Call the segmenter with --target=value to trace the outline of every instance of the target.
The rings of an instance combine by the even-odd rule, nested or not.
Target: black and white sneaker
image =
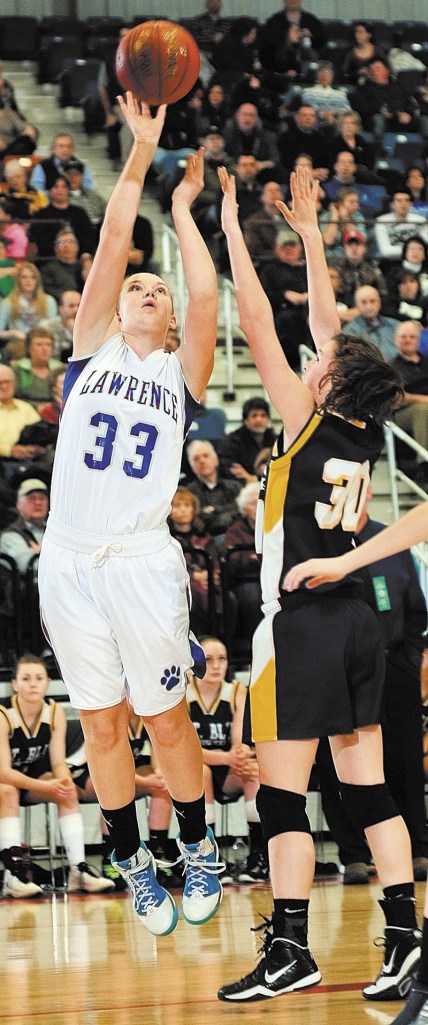
[[[418,982],[414,981],[411,985],[406,1004],[398,1016],[394,1020],[390,1025],[427,1025],[428,1021],[428,987]]]
[[[239,883],[246,884],[265,882],[269,881],[269,870],[263,851],[255,851],[250,853],[247,864],[239,873],[238,878]]]
[[[266,930],[261,951],[263,955],[254,971],[235,983],[222,987],[218,992],[218,998],[223,1001],[252,1002],[274,997],[296,990],[313,986],[320,982],[321,975],[308,947],[302,947],[293,939],[272,936],[270,920],[264,918],[264,924],[258,928]]]
[[[422,935],[420,930],[406,929],[386,926],[383,942],[385,949],[384,962],[380,974],[377,979],[363,990],[363,997],[369,1000],[383,1001],[404,999],[409,991],[415,971],[421,956],[421,945]]]

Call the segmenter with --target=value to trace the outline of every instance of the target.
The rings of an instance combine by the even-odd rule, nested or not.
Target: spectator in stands
[[[218,174],[218,167],[224,166],[231,171],[233,161],[225,150],[223,135],[216,126],[212,124],[200,140],[204,148],[204,187],[193,204],[192,214],[202,236],[207,240],[220,228],[221,223],[219,215],[222,194]]]
[[[410,131],[418,131],[418,122],[416,114],[416,102],[408,95],[404,93],[396,82],[391,79],[391,71],[386,61],[376,58],[368,64],[368,77],[361,85],[357,85],[351,97],[352,106],[361,116],[364,129],[368,131],[372,131],[377,139],[382,139],[385,132]]]
[[[19,486],[16,503],[16,518],[0,536],[0,551],[12,557],[16,563],[21,574],[25,574],[30,559],[41,551],[41,543],[44,535],[49,508],[49,498],[47,484],[39,478],[26,478]]]
[[[276,204],[284,199],[280,185],[275,181],[267,181],[263,187],[261,195],[261,210],[247,217],[244,224],[244,233],[246,242],[252,261],[257,268],[261,267],[265,262],[274,258],[276,241],[278,230],[282,227],[283,221]]]
[[[233,478],[243,483],[253,482],[256,478],[254,471],[254,462],[261,449],[272,446],[275,439],[275,433],[270,424],[270,408],[268,402],[262,397],[255,396],[244,402],[242,412],[242,422],[241,426],[224,437],[219,446],[220,465],[221,473],[228,478]]]
[[[47,206],[37,212],[33,217],[29,231],[29,238],[37,257],[42,260],[51,258],[54,250],[55,240],[60,228],[68,227],[72,230],[78,240],[81,253],[94,251],[95,243],[94,229],[88,216],[84,209],[70,203],[70,190],[69,183],[65,175],[58,175],[49,191],[50,201]]]
[[[8,240],[7,251],[7,257],[19,260],[26,258],[28,251],[28,238],[25,226],[14,221],[10,204],[0,193],[0,230],[3,236]]]
[[[53,357],[53,349],[54,341],[52,333],[41,327],[35,327],[28,333],[26,343],[27,355],[16,362],[13,367],[16,377],[16,390],[19,397],[26,399],[37,406],[41,402],[52,398],[52,373],[57,367],[62,365],[59,360]]]
[[[409,320],[398,324],[395,334],[396,356],[394,364],[399,371],[404,384],[405,391],[402,406],[394,413],[394,418],[399,426],[414,438],[423,448],[428,449],[428,355],[419,352],[420,326],[416,322]],[[427,467],[428,463],[416,456],[415,474],[411,472],[422,485],[428,485]],[[415,455],[409,448],[409,459],[414,461]]]
[[[331,62],[323,60],[319,62],[315,74],[315,85],[303,86],[301,97],[301,103],[311,106],[315,109],[319,123],[323,125],[335,125],[338,121],[339,116],[351,109],[347,93],[345,89],[333,85],[334,79],[334,66]]]
[[[325,191],[330,201],[334,201],[338,191],[344,187],[351,187],[359,194],[360,208],[364,216],[370,217],[380,213],[387,198],[387,193],[378,175],[374,172],[355,164],[354,155],[348,150],[338,152],[333,167],[334,173],[324,185]]]
[[[392,286],[389,291],[387,304],[384,304],[385,312],[400,321],[414,320],[421,326],[427,327],[428,303],[428,297],[422,296],[419,276],[409,271],[401,268],[391,282]]]
[[[180,336],[178,330],[169,327],[164,343],[164,350],[171,353],[176,352],[180,346],[181,342]]]
[[[208,87],[204,92],[201,99],[201,107],[196,117],[198,137],[203,137],[205,133],[211,125],[215,125],[220,131],[222,135],[229,115],[229,110],[223,85],[215,80],[210,83]]]
[[[53,356],[64,363],[71,356],[72,348],[72,340],[74,324],[77,312],[81,299],[81,293],[76,290],[69,289],[62,292],[59,298],[57,315],[50,318],[41,320],[38,326],[49,331],[53,336],[54,341]]]
[[[376,58],[383,60],[387,59],[383,49],[375,43],[371,27],[365,21],[356,21],[352,27],[352,46],[344,58],[343,67],[344,78],[353,84],[362,84],[367,78],[369,74],[369,64]]]
[[[81,292],[83,287],[83,275],[82,264],[78,257],[79,251],[79,243],[71,228],[67,227],[60,230],[56,236],[54,244],[54,257],[42,265],[42,278],[46,291],[59,301],[63,291],[69,290]]]
[[[372,285],[378,290],[383,302],[387,294],[387,286],[383,275],[376,261],[367,256],[367,243],[362,232],[352,230],[343,235],[343,243],[344,257],[340,266],[340,271],[342,282],[342,297],[347,307],[353,310],[353,317],[359,313],[355,305],[355,293],[358,287],[365,284]]]
[[[154,250],[154,238],[152,225],[149,219],[137,213],[134,225],[130,248],[128,256],[128,263],[126,271],[127,275],[144,272],[158,273],[158,264],[152,259]],[[81,260],[86,260],[88,254],[83,254]]]
[[[308,325],[308,286],[305,260],[300,236],[286,227],[281,227],[277,235],[274,260],[267,261],[260,270],[260,279],[273,309],[277,334],[288,361],[294,370],[300,367],[299,347],[302,344],[311,345],[311,337]]]
[[[428,226],[424,217],[411,209],[412,201],[410,193],[404,189],[398,189],[394,193],[390,202],[390,212],[376,217],[374,229],[376,242],[379,258],[391,261],[399,261],[402,256],[403,244],[417,233],[426,244],[428,240]]]
[[[52,372],[52,395],[53,397],[51,402],[41,403],[38,407],[38,412],[42,421],[55,427],[58,427],[62,408],[64,383],[66,371],[66,365],[62,364]]]
[[[114,889],[114,883],[97,875],[85,862],[84,829],[76,789],[66,762],[66,718],[64,709],[52,700],[45,700],[50,680],[43,661],[35,655],[27,654],[20,657],[17,664],[15,677],[12,681],[13,693],[10,708],[1,707],[0,722],[0,844],[5,871],[3,883],[3,895],[15,898],[35,897],[43,894],[43,889],[28,878],[29,852],[21,846],[20,799],[25,797],[25,803],[53,802],[58,806],[60,832],[70,868],[68,879],[68,892],[99,893]]]
[[[336,133],[328,137],[328,144],[331,162],[331,166],[333,166],[338,154],[347,151],[352,153],[357,169],[361,165],[369,170],[373,168],[376,152],[376,148],[374,144],[367,142],[361,132],[361,117],[356,111],[349,110],[338,116],[336,127]]]
[[[337,310],[341,321],[341,325],[348,323],[358,315],[358,311],[356,307],[349,308],[344,300],[342,276],[339,267],[335,264],[328,264],[328,268],[330,279],[335,297]]]
[[[207,57],[212,64],[212,59],[214,47],[220,43],[226,32],[228,27],[228,20],[221,16],[222,8],[223,4],[222,0],[205,0],[205,13],[192,18],[190,29],[199,47]]]
[[[54,297],[44,291],[40,272],[36,266],[29,262],[23,262],[17,269],[14,286],[8,297],[2,300],[0,304],[0,335],[3,339],[14,338],[25,340],[29,330],[35,327],[41,319],[55,316],[57,311],[57,305]]]
[[[191,676],[186,695],[189,707],[189,713],[202,746],[204,766],[204,785],[207,823],[215,825],[215,799],[220,803],[235,801],[243,792],[245,799],[246,816],[249,826],[249,841],[250,851],[247,864],[238,878],[238,882],[249,883],[267,881],[269,875],[265,847],[255,799],[259,784],[257,762],[253,750],[247,745],[242,743],[242,732],[247,688],[236,680],[226,682],[228,663],[226,647],[218,637],[208,636],[201,641],[206,656],[206,673],[201,681]],[[233,881],[227,869],[223,882],[229,883]]]
[[[269,18],[260,30],[259,49],[260,60],[263,66],[271,70],[282,71],[281,59],[283,47],[287,45],[287,36],[291,25],[297,25],[303,45],[318,51],[325,43],[327,36],[325,27],[321,21],[312,14],[301,9],[301,0],[283,0],[283,10]]]
[[[416,88],[413,94],[419,109],[420,115],[420,130],[424,139],[428,139],[428,68],[427,70],[425,82],[424,82]]]
[[[198,142],[196,113],[193,107],[190,93],[186,98],[167,106],[165,121],[156,152],[152,162],[152,166],[158,177],[161,188],[160,200],[163,210],[170,209],[172,192],[176,178],[179,162],[185,160],[189,154],[197,149]]]
[[[428,220],[428,196],[427,177],[420,167],[416,166],[410,166],[407,170],[405,175],[404,186],[411,196],[411,210],[415,211]]]
[[[40,420],[39,414],[30,403],[15,397],[16,385],[15,373],[12,368],[0,363],[0,457],[9,457],[17,459],[33,459],[39,454],[39,450],[34,446],[22,447],[18,442],[21,432],[27,425],[34,424]]]
[[[17,270],[17,261],[7,257],[8,239],[4,236],[0,234],[0,300],[7,297],[13,289]]]
[[[245,485],[236,498],[239,514],[226,531],[222,546],[224,552],[234,548],[238,545],[248,545],[250,550],[244,550],[229,554],[227,559],[228,579],[236,604],[237,617],[234,626],[234,636],[249,646],[256,628],[262,618],[261,606],[262,602],[259,567],[255,547],[255,532],[256,512],[260,488],[259,479]]]
[[[76,157],[71,157],[64,164],[64,174],[69,184],[70,189],[69,196],[70,204],[75,205],[85,211],[88,216],[91,223],[95,228],[97,235],[106,209],[106,202],[101,195],[92,188],[90,189],[83,184],[85,164]]]
[[[207,531],[214,536],[216,543],[220,544],[227,528],[235,516],[237,511],[236,498],[241,486],[237,480],[225,479],[219,472],[219,457],[210,441],[192,441],[187,448],[187,457],[195,479],[189,482],[188,489],[198,498],[203,519]]]
[[[4,159],[7,155],[24,155],[33,153],[37,145],[38,133],[37,129],[32,125],[28,123],[15,111],[9,107],[5,107],[0,98],[0,159]]]
[[[189,576],[191,596],[190,621],[191,628],[198,637],[212,629],[213,617],[221,616],[220,563],[216,544],[213,537],[206,529],[200,514],[200,503],[195,494],[187,488],[180,486],[177,490],[172,501],[170,515],[168,520],[172,536],[181,544]],[[212,582],[215,594],[210,595],[209,584],[209,571],[205,555],[211,560]],[[210,599],[214,604],[210,608]]]
[[[241,225],[251,214],[262,211],[261,195],[262,193],[262,186],[257,177],[257,172],[258,166],[256,158],[251,154],[240,154],[235,163],[235,174],[236,182],[237,200],[239,207],[239,220]]]
[[[393,265],[387,277],[387,282],[389,289],[393,289],[396,276],[402,270],[406,270],[413,274],[418,276],[423,297],[428,296],[428,245],[417,233],[406,239],[403,245],[400,264]]]
[[[64,174],[64,165],[74,154],[74,142],[72,136],[68,133],[61,132],[54,137],[51,155],[37,163],[34,167],[31,175],[30,184],[35,188],[47,194],[57,178],[58,174]],[[85,165],[83,177],[83,183],[85,187],[90,189],[94,187],[94,183],[92,175],[87,165]]]
[[[0,61],[0,99],[4,108],[9,108],[14,111],[24,120],[25,120],[24,116],[18,107],[15,94],[15,89],[11,82],[4,77],[3,61]]]
[[[19,159],[11,159],[5,163],[3,173],[6,183],[1,187],[5,193],[12,216],[24,221],[30,219],[36,211],[47,205],[48,200],[44,193],[37,191],[34,187],[29,185],[28,169],[22,165]]]
[[[282,164],[290,172],[292,171],[297,157],[304,153],[309,155],[313,162],[313,174],[319,181],[325,182],[329,175],[330,158],[328,152],[328,143],[325,135],[319,130],[315,108],[307,104],[301,104],[288,124],[285,130],[281,132],[278,138],[278,148]]]
[[[261,122],[256,104],[246,102],[241,104],[235,111],[232,119],[227,125],[224,136],[224,140],[226,152],[236,161],[239,155],[243,153],[255,155],[258,165],[258,176],[263,172],[270,171],[278,165],[279,157],[274,134],[266,130]],[[266,181],[266,174],[263,179]]]
[[[321,212],[319,218],[319,225],[323,239],[327,258],[330,263],[341,263],[344,257],[344,239],[346,235],[361,237],[365,242],[367,238],[367,228],[365,219],[359,208],[359,195],[354,186],[344,186],[336,192],[334,201],[329,204],[328,209]]]
[[[381,314],[381,297],[378,289],[370,285],[361,285],[355,292],[355,304],[358,309],[358,316],[343,328],[343,334],[363,337],[377,346],[386,360],[390,363],[395,357],[396,353],[394,339],[398,321],[392,318]]]
[[[222,73],[223,80],[225,80],[224,72],[229,73],[226,77],[229,85],[246,73],[251,74],[258,67],[256,46],[257,38],[257,28],[258,24],[255,18],[245,16],[233,18],[221,40],[212,49],[212,62],[217,72]]]

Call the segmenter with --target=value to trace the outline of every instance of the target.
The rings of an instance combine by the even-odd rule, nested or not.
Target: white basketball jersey
[[[179,479],[183,441],[198,405],[187,389],[180,364],[175,355],[156,349],[143,360],[124,342],[121,334],[115,334],[93,356],[70,361],[65,378],[63,410],[55,456],[51,492],[51,515],[63,526],[94,534],[113,535],[139,532],[154,528],[165,522]]]

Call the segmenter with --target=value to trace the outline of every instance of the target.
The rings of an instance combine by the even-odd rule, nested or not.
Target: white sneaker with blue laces
[[[212,918],[216,912],[222,900],[223,890],[218,875],[225,870],[225,863],[218,860],[219,856],[218,847],[211,829],[208,825],[206,837],[197,844],[186,845],[177,837],[177,842],[181,855],[178,861],[184,861],[184,870],[186,878],[183,894],[182,905],[183,916],[189,924],[200,925]]]
[[[114,851],[111,856],[111,861],[126,881],[133,894],[135,910],[150,933],[161,936],[167,935],[173,931],[178,921],[178,911],[172,896],[159,884],[156,878],[156,863],[154,857],[141,839],[137,853],[127,860],[123,861],[116,860]]]

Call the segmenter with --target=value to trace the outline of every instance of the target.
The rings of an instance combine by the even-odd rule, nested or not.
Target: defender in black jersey
[[[398,377],[373,344],[342,335],[317,220],[316,205],[318,185],[302,167],[291,175],[292,208],[277,204],[290,226],[302,236],[307,262],[310,329],[317,353],[306,365],[303,382],[289,367],[276,336],[272,311],[249,258],[238,222],[234,182],[222,168],[223,216],[241,322],[264,385],[284,424],[261,487],[257,542],[262,558],[261,579],[264,617],[256,631],[250,691],[252,728],[261,775],[257,804],[268,847],[275,909],[265,931],[264,956],[250,976],[219,990],[220,1000],[259,1000],[317,984],[322,977],[307,945],[307,919],[315,856],[305,805],[308,782],[320,736],[329,736],[343,801],[367,838],[383,888],[381,904],[386,916],[385,961],[378,979],[363,992],[366,999],[400,999],[409,987],[412,972],[420,956],[420,935],[416,926],[410,838],[385,785],[379,712],[383,680],[383,651],[375,614],[360,595],[358,578],[351,576],[340,583],[309,594],[304,587],[291,595],[284,587],[285,574],[305,556],[339,555],[349,550],[370,479],[370,469],[382,446],[381,425],[403,393]]]

